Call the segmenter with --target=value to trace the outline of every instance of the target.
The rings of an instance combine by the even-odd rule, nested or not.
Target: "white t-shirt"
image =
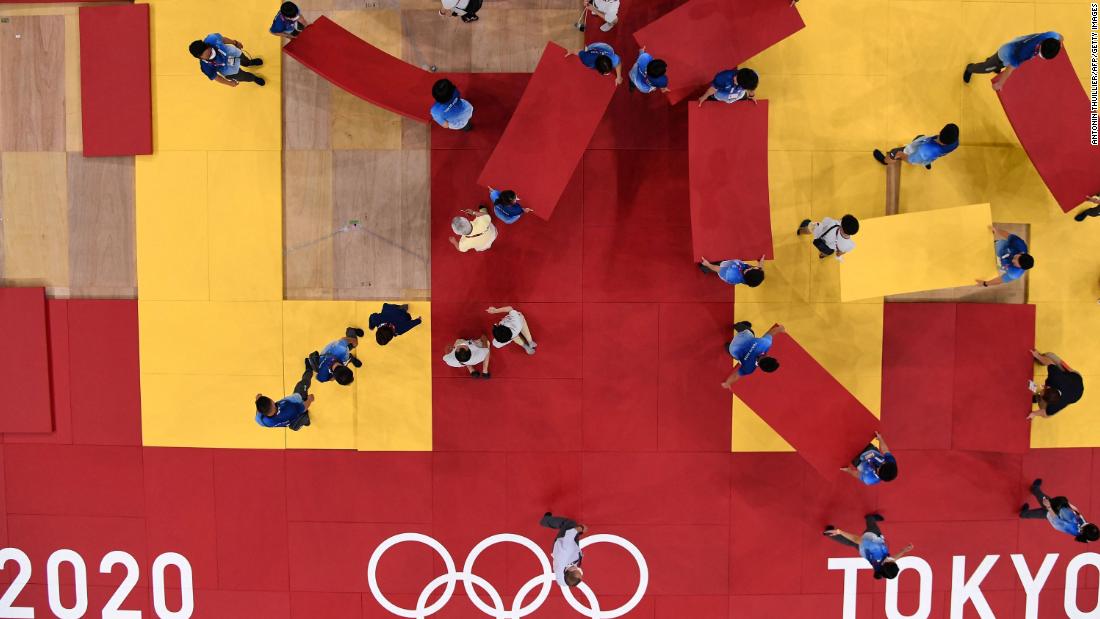
[[[566,586],[565,575],[566,569],[576,564],[581,559],[581,552],[580,547],[576,539],[578,534],[577,528],[567,530],[562,537],[556,539],[554,544],[552,553],[553,557],[553,567],[556,581],[559,585]]]
[[[479,342],[471,340],[460,340],[456,347],[464,345],[469,348],[471,355],[470,359],[465,363],[459,362],[455,355],[455,349],[445,355],[443,359],[448,366],[455,367],[474,366],[484,361],[488,354],[488,348],[482,347]]]
[[[467,14],[465,10],[469,4],[469,0],[442,0],[442,5],[444,9],[452,12],[460,16]]]
[[[855,245],[851,238],[846,238],[841,235],[840,221],[827,217],[815,225],[812,231],[814,239],[823,239],[824,243],[835,251],[844,253],[848,253],[854,249]]]
[[[617,21],[617,15],[619,8],[620,0],[593,0],[593,4],[594,8],[604,15],[606,23],[613,23]]]
[[[507,313],[503,319],[498,323],[508,328],[513,334],[513,339],[503,343],[493,340],[493,345],[498,348],[505,346],[513,341],[521,334],[522,330],[526,324],[523,314],[513,309]]]

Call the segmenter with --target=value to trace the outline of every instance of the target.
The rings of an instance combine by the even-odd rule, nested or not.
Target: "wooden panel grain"
[[[67,288],[69,284],[67,179],[66,174],[66,154],[62,152],[23,153],[7,152],[2,154],[2,193],[4,197],[4,281],[20,285],[42,285],[52,288]]]
[[[388,149],[395,150],[401,148],[402,132],[401,116],[372,104],[342,90],[334,88],[332,92],[331,129],[331,148],[342,150],[367,149]]]
[[[60,15],[15,16],[0,24],[0,151],[64,151],[66,146],[65,73],[65,17]]]
[[[289,299],[312,299],[333,298],[332,151],[286,151],[283,156],[284,166],[284,248],[285,296]]]
[[[134,157],[85,158],[79,153],[69,153],[68,158],[69,268],[71,295],[115,298],[132,296],[136,288]]]
[[[331,101],[333,86],[326,80],[294,59],[289,59],[283,63],[284,150],[325,150],[331,148],[330,130],[331,126]]]

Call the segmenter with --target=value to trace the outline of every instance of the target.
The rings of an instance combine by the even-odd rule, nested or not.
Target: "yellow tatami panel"
[[[276,151],[211,151],[208,160],[209,231],[210,245],[210,298],[215,301],[277,301],[283,299],[282,214],[281,152]]]
[[[139,297],[143,300],[209,300],[209,236],[207,214],[207,154],[203,152],[159,152],[155,155],[135,157],[136,247],[136,262]]]
[[[992,222],[989,204],[973,205],[889,216],[862,221],[855,251],[845,256],[840,269],[841,299],[845,301],[894,294],[930,290],[974,284],[976,278],[989,278],[996,274],[995,258],[992,247],[993,237],[988,229]]]
[[[1053,417],[1031,420],[1031,448],[1041,448],[1096,447],[1100,444],[1100,426],[1097,422],[1100,417],[1100,390],[1095,389],[1100,382],[1100,374],[1083,374],[1083,381],[1086,387],[1081,400],[1067,407]],[[1036,380],[1041,383],[1045,376],[1045,370],[1040,369]]]
[[[879,146],[886,133],[887,113],[882,103],[882,94],[887,88],[886,76],[869,76],[844,80],[842,87],[838,86],[838,77],[834,75],[820,75],[774,76],[762,75],[761,96],[769,100],[769,150],[864,151],[869,154],[872,149]],[[831,96],[838,88],[842,88],[844,96]]]
[[[281,112],[279,70],[273,61],[272,66],[265,66],[255,72],[269,80],[264,88],[252,83],[242,83],[234,88],[210,82],[200,74],[193,76],[154,76],[154,138],[158,152],[168,150],[281,150]],[[266,181],[262,179],[241,177],[238,181],[255,185]]]
[[[216,32],[242,42],[246,53],[265,59],[265,68],[274,76],[279,76],[278,64],[282,39],[268,33],[268,29],[281,3],[268,0],[235,0],[230,4],[217,0],[150,0],[151,11],[153,71],[157,75],[185,75],[199,79],[204,83],[209,80],[200,72],[198,61],[188,51],[189,43]]]
[[[1035,257],[1035,266],[1029,272],[1029,301],[1038,304],[1053,302],[1081,303],[1094,306],[1084,311],[1094,315],[1100,312],[1100,308],[1095,302],[1100,296],[1100,266],[1095,259],[1097,249],[1100,245],[1100,227],[1096,219],[1088,219],[1084,222],[1076,222],[1071,216],[1062,214],[1059,208],[1049,219],[1030,228],[1029,252]],[[1077,326],[1075,321],[1068,324]]]
[[[282,332],[282,302],[184,302],[139,300],[139,327],[142,374],[215,374],[231,376],[279,376],[283,375]]]
[[[830,75],[834,76],[883,75],[887,70],[887,50],[894,43],[888,37],[866,35],[870,32],[885,32],[887,25],[888,3],[880,0],[851,0],[844,2],[817,2],[800,4],[798,9],[807,27],[742,64],[759,72],[761,76],[760,94],[764,98],[771,96],[769,88],[770,77],[774,75]]]
[[[731,452],[793,452],[794,448],[773,430],[750,408],[734,395],[733,400]]]
[[[305,359],[311,351],[321,351],[328,343],[344,336],[347,327],[356,326],[356,304],[351,301],[286,301],[282,303],[283,319],[283,386],[285,394],[291,392],[305,370]],[[322,384],[314,379],[310,392],[316,399],[310,409],[311,425],[296,432],[287,432],[286,448],[356,449],[356,408],[357,384],[365,377],[365,367],[355,371],[356,381],[346,387],[331,381]],[[361,356],[360,349],[354,349],[353,354]],[[361,338],[361,347],[367,338]]]
[[[1063,35],[1063,51],[1068,52],[1078,76],[1087,93],[1091,79],[1090,59],[1091,55],[1091,2],[1087,0],[1067,1],[1059,0],[1059,3],[1044,3],[1037,1],[1035,9],[1036,21],[1036,32],[1055,31]]]
[[[371,332],[360,343],[360,357],[364,364],[357,374],[357,448],[361,451],[432,451],[431,307],[428,302],[408,302],[410,315],[422,318],[422,324],[383,347],[377,345]],[[365,330],[370,314],[381,310],[382,302],[356,302],[357,321]]]
[[[263,428],[255,422],[255,397],[258,392],[277,400],[283,396],[281,375],[253,376],[245,377],[222,374],[199,375],[153,374],[142,372],[141,379],[143,445],[174,447],[284,449],[287,431],[283,428]],[[218,369],[212,362],[210,370],[215,373]]]
[[[1100,444],[1100,398],[1096,387],[1100,382],[1100,349],[1091,335],[1100,331],[1100,307],[1093,301],[1036,304],[1036,348],[1042,352],[1053,352],[1072,368],[1083,375],[1085,390],[1081,400],[1068,406],[1052,418],[1032,420],[1031,447],[1072,447],[1077,446],[1094,447]],[[1046,369],[1036,366],[1035,381],[1041,384],[1046,379]]]
[[[1018,36],[1036,32],[1035,5],[1025,2],[963,2],[963,24],[977,26],[965,28],[965,35],[961,37],[965,43],[957,70],[960,83],[966,64],[983,61],[997,51],[1001,45]],[[962,88],[962,117],[959,123],[962,143],[968,145],[1019,144],[995,92],[991,87],[991,75],[973,75],[970,83]]]

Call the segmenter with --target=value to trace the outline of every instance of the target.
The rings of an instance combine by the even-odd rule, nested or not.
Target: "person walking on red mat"
[[[218,33],[211,33],[201,40],[193,41],[189,46],[190,53],[200,61],[200,69],[211,81],[215,81],[234,88],[241,82],[253,82],[260,86],[264,86],[266,82],[263,78],[242,70],[241,67],[263,66],[262,59],[249,57],[243,51],[244,45],[239,41],[227,38]]]
[[[533,339],[528,324],[524,315],[510,306],[506,306],[499,308],[491,306],[485,311],[490,314],[506,313],[505,317],[492,327],[493,341],[493,346],[500,349],[513,341],[523,348],[528,355],[536,354],[537,343]]]
[[[584,574],[581,565],[583,557],[578,540],[587,530],[586,526],[567,518],[555,516],[550,512],[546,512],[540,520],[540,526],[557,530],[552,550],[553,568],[556,582],[562,586],[576,587],[582,582]]]
[[[489,192],[490,199],[493,205],[493,211],[502,222],[506,224],[511,224],[517,222],[524,214],[533,212],[533,209],[524,207],[520,204],[520,200],[515,191],[511,190],[505,190],[501,191],[490,187]]]
[[[997,260],[998,269],[1001,274],[997,277],[989,280],[975,279],[977,285],[984,287],[993,286],[1013,281],[1023,276],[1025,272],[1034,266],[1034,259],[1028,252],[1028,247],[1025,241],[1017,235],[1008,233],[991,225],[989,228],[994,237],[994,249]]]
[[[711,85],[698,100],[700,108],[706,100],[720,101],[728,104],[743,100],[749,100],[755,102],[755,91],[759,83],[759,76],[754,70],[747,68],[735,68],[719,72],[712,81]]]
[[[490,353],[489,339],[483,334],[478,340],[459,339],[446,349],[442,360],[449,366],[459,368],[465,367],[471,377],[489,379],[491,376],[489,371]],[[478,364],[482,365],[481,369],[476,369]]]
[[[896,165],[903,161],[916,165],[921,165],[930,170],[933,161],[954,151],[959,146],[959,129],[957,125],[950,123],[942,128],[938,135],[934,136],[917,135],[910,144],[891,149],[885,153],[878,149],[873,149],[873,158],[882,165]]]
[[[374,331],[377,344],[381,346],[387,345],[392,339],[406,333],[422,323],[422,317],[413,319],[408,310],[410,305],[406,304],[399,305],[384,303],[380,312],[370,314],[368,322],[368,329]]]
[[[288,39],[293,39],[309,25],[308,21],[301,13],[298,6],[292,2],[284,2],[275,18],[269,30],[271,34]]]
[[[1057,355],[1051,352],[1040,354],[1035,348],[1030,351],[1034,360],[1047,368],[1048,374],[1042,390],[1033,381],[1029,381],[1029,389],[1033,392],[1032,400],[1038,409],[1030,413],[1027,419],[1050,417],[1058,413],[1070,404],[1077,402],[1083,395],[1083,379],[1081,374],[1075,371]]]
[[[993,80],[992,87],[997,91],[1003,89],[1011,75],[1019,66],[1035,57],[1039,57],[1048,60],[1056,58],[1061,49],[1062,34],[1051,31],[1018,37],[1001,46],[997,52],[982,62],[968,64],[964,70],[963,81],[968,84],[973,73],[997,73],[998,77]]]
[[[1087,521],[1081,514],[1079,510],[1063,496],[1049,497],[1041,490],[1042,479],[1035,479],[1030,486],[1030,491],[1037,501],[1038,507],[1032,509],[1026,501],[1020,508],[1019,515],[1020,519],[1040,519],[1045,518],[1055,530],[1073,536],[1075,541],[1082,543],[1094,542],[1100,540],[1100,527]]]
[[[880,433],[875,432],[874,438],[879,442],[878,448],[874,445],[873,441],[866,446],[862,452],[853,459],[850,466],[843,467],[841,471],[846,472],[866,485],[873,485],[882,482],[891,482],[897,477],[897,467],[896,460]]]
[[[348,364],[358,368],[362,366],[362,362],[350,352],[358,346],[358,338],[364,335],[364,330],[354,327],[348,327],[344,337],[330,343],[319,353],[315,351],[308,356],[307,362],[316,375],[318,382],[327,382],[334,379],[341,386],[350,385],[354,379],[354,375]]]
[[[666,93],[670,91],[668,78],[666,74],[667,70],[667,63],[661,59],[656,59],[642,47],[637,60],[629,72],[629,81],[628,86],[631,92],[638,91],[647,94],[659,89]]]
[[[820,222],[813,222],[809,219],[802,220],[795,235],[811,234],[813,238],[813,245],[819,250],[819,260],[829,255],[835,255],[838,260],[842,260],[842,256],[852,251],[856,245],[851,239],[859,230],[859,222],[857,218],[847,213],[838,221],[832,218],[826,217]]]
[[[728,351],[734,360],[734,370],[722,384],[723,389],[730,389],[733,383],[742,377],[751,374],[759,367],[763,372],[768,373],[776,371],[779,367],[779,362],[773,357],[766,355],[772,344],[773,335],[785,332],[785,328],[779,324],[775,324],[761,337],[757,338],[752,330],[752,324],[747,321],[742,321],[733,325],[736,334],[727,346]]]
[[[702,256],[697,264],[700,271],[706,274],[717,274],[722,281],[731,285],[744,284],[751,288],[759,286],[764,280],[765,276],[764,267],[765,257],[761,256],[755,266],[743,261],[734,259],[728,260],[723,260],[718,263],[712,263]]]
[[[888,549],[886,540],[877,524],[885,519],[882,515],[875,513],[865,516],[865,532],[859,537],[830,525],[826,525],[823,534],[829,537],[840,544],[858,549],[860,556],[870,563],[874,571],[874,579],[892,579],[896,578],[900,570],[896,562],[913,550],[914,546],[910,544],[896,555],[891,555]]]
[[[479,18],[477,14],[483,4],[483,0],[442,0],[442,7],[439,11],[440,16],[459,17],[463,23],[477,22]]]
[[[612,47],[608,43],[596,42],[588,45],[584,48],[575,52],[566,51],[566,57],[576,54],[583,65],[605,76],[609,74],[614,70],[616,75],[615,81],[616,85],[622,84],[621,60]]]
[[[470,131],[474,128],[471,121],[474,109],[470,102],[461,98],[461,94],[455,85],[448,79],[440,79],[433,84],[432,95],[435,102],[430,109],[430,113],[434,121],[443,128],[464,131]]]
[[[479,205],[478,211],[468,210],[459,211],[473,217],[472,220],[460,216],[453,218],[451,226],[452,230],[457,236],[449,237],[449,241],[462,253],[472,250],[482,252],[488,250],[496,239],[498,233],[487,208],[483,205]]]

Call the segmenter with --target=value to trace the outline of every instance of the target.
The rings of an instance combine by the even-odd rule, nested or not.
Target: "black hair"
[[[261,413],[266,414],[269,409],[274,403],[269,397],[261,395],[257,397],[255,401],[257,412]]]
[[[1094,542],[1100,540],[1100,528],[1096,524],[1088,523],[1083,526],[1080,531],[1080,535],[1086,542]]]
[[[449,103],[454,97],[456,90],[455,86],[449,79],[438,79],[433,85],[432,90],[432,95],[435,100],[440,103]]]
[[[195,40],[189,44],[188,48],[190,53],[196,58],[201,58],[206,51],[208,47],[203,41],[199,40]]]
[[[495,204],[506,204],[510,205],[515,203],[517,199],[517,194],[512,190],[505,190],[500,192],[496,201],[495,200]]]
[[[610,57],[606,55],[601,54],[597,56],[594,63],[595,69],[602,75],[608,75],[614,68],[613,63]]]
[[[844,233],[850,236],[856,234],[859,230],[860,225],[858,219],[854,216],[846,213],[841,220],[841,228]]]
[[[295,3],[291,2],[283,2],[280,8],[280,14],[284,17],[289,18],[293,18],[298,16],[300,11],[298,7]]]
[[[1034,265],[1034,258],[1030,254],[1024,253],[1018,254],[1019,264],[1020,268],[1026,270],[1031,269]]]
[[[957,125],[953,123],[948,123],[941,130],[938,137],[940,142],[946,145],[949,145],[957,143],[959,139],[959,129]]]
[[[747,90],[755,90],[759,83],[759,76],[754,70],[746,68],[742,68],[737,71],[736,76],[737,84]]]
[[[761,356],[757,361],[758,366],[763,372],[770,373],[776,371],[779,367],[779,362],[774,357],[766,356]]]
[[[744,283],[750,287],[757,287],[763,282],[765,275],[763,269],[755,267],[746,270],[743,274]]]
[[[581,577],[577,575],[575,571],[566,571],[564,578],[567,585],[571,587],[577,587],[581,582]]]
[[[470,360],[472,356],[471,350],[467,347],[456,349],[454,353],[456,360],[463,364]]]
[[[1061,49],[1061,41],[1055,38],[1047,38],[1041,42],[1040,47],[1039,45],[1040,55],[1045,59],[1052,59],[1058,55]]]
[[[351,369],[343,365],[338,365],[332,369],[332,376],[339,385],[348,385],[352,383],[354,379],[354,375]]]
[[[896,462],[886,461],[877,469],[877,474],[880,480],[886,482],[893,481],[897,476],[897,467]]]
[[[667,70],[667,64],[664,60],[658,59],[654,59],[648,64],[646,70],[646,75],[651,78],[658,78],[664,76]]]
[[[500,343],[506,343],[511,341],[514,337],[514,333],[507,326],[500,324],[495,324],[492,329],[492,333],[495,340]]]
[[[879,570],[875,574],[876,578],[894,579],[898,576],[900,569],[895,561],[891,561],[882,563]]]
[[[382,325],[377,328],[376,332],[376,343],[381,346],[387,345],[395,336],[395,331],[391,325]]]
[[[1049,405],[1054,404],[1060,401],[1061,395],[1060,391],[1049,386],[1044,388],[1041,395],[1041,399]]]

